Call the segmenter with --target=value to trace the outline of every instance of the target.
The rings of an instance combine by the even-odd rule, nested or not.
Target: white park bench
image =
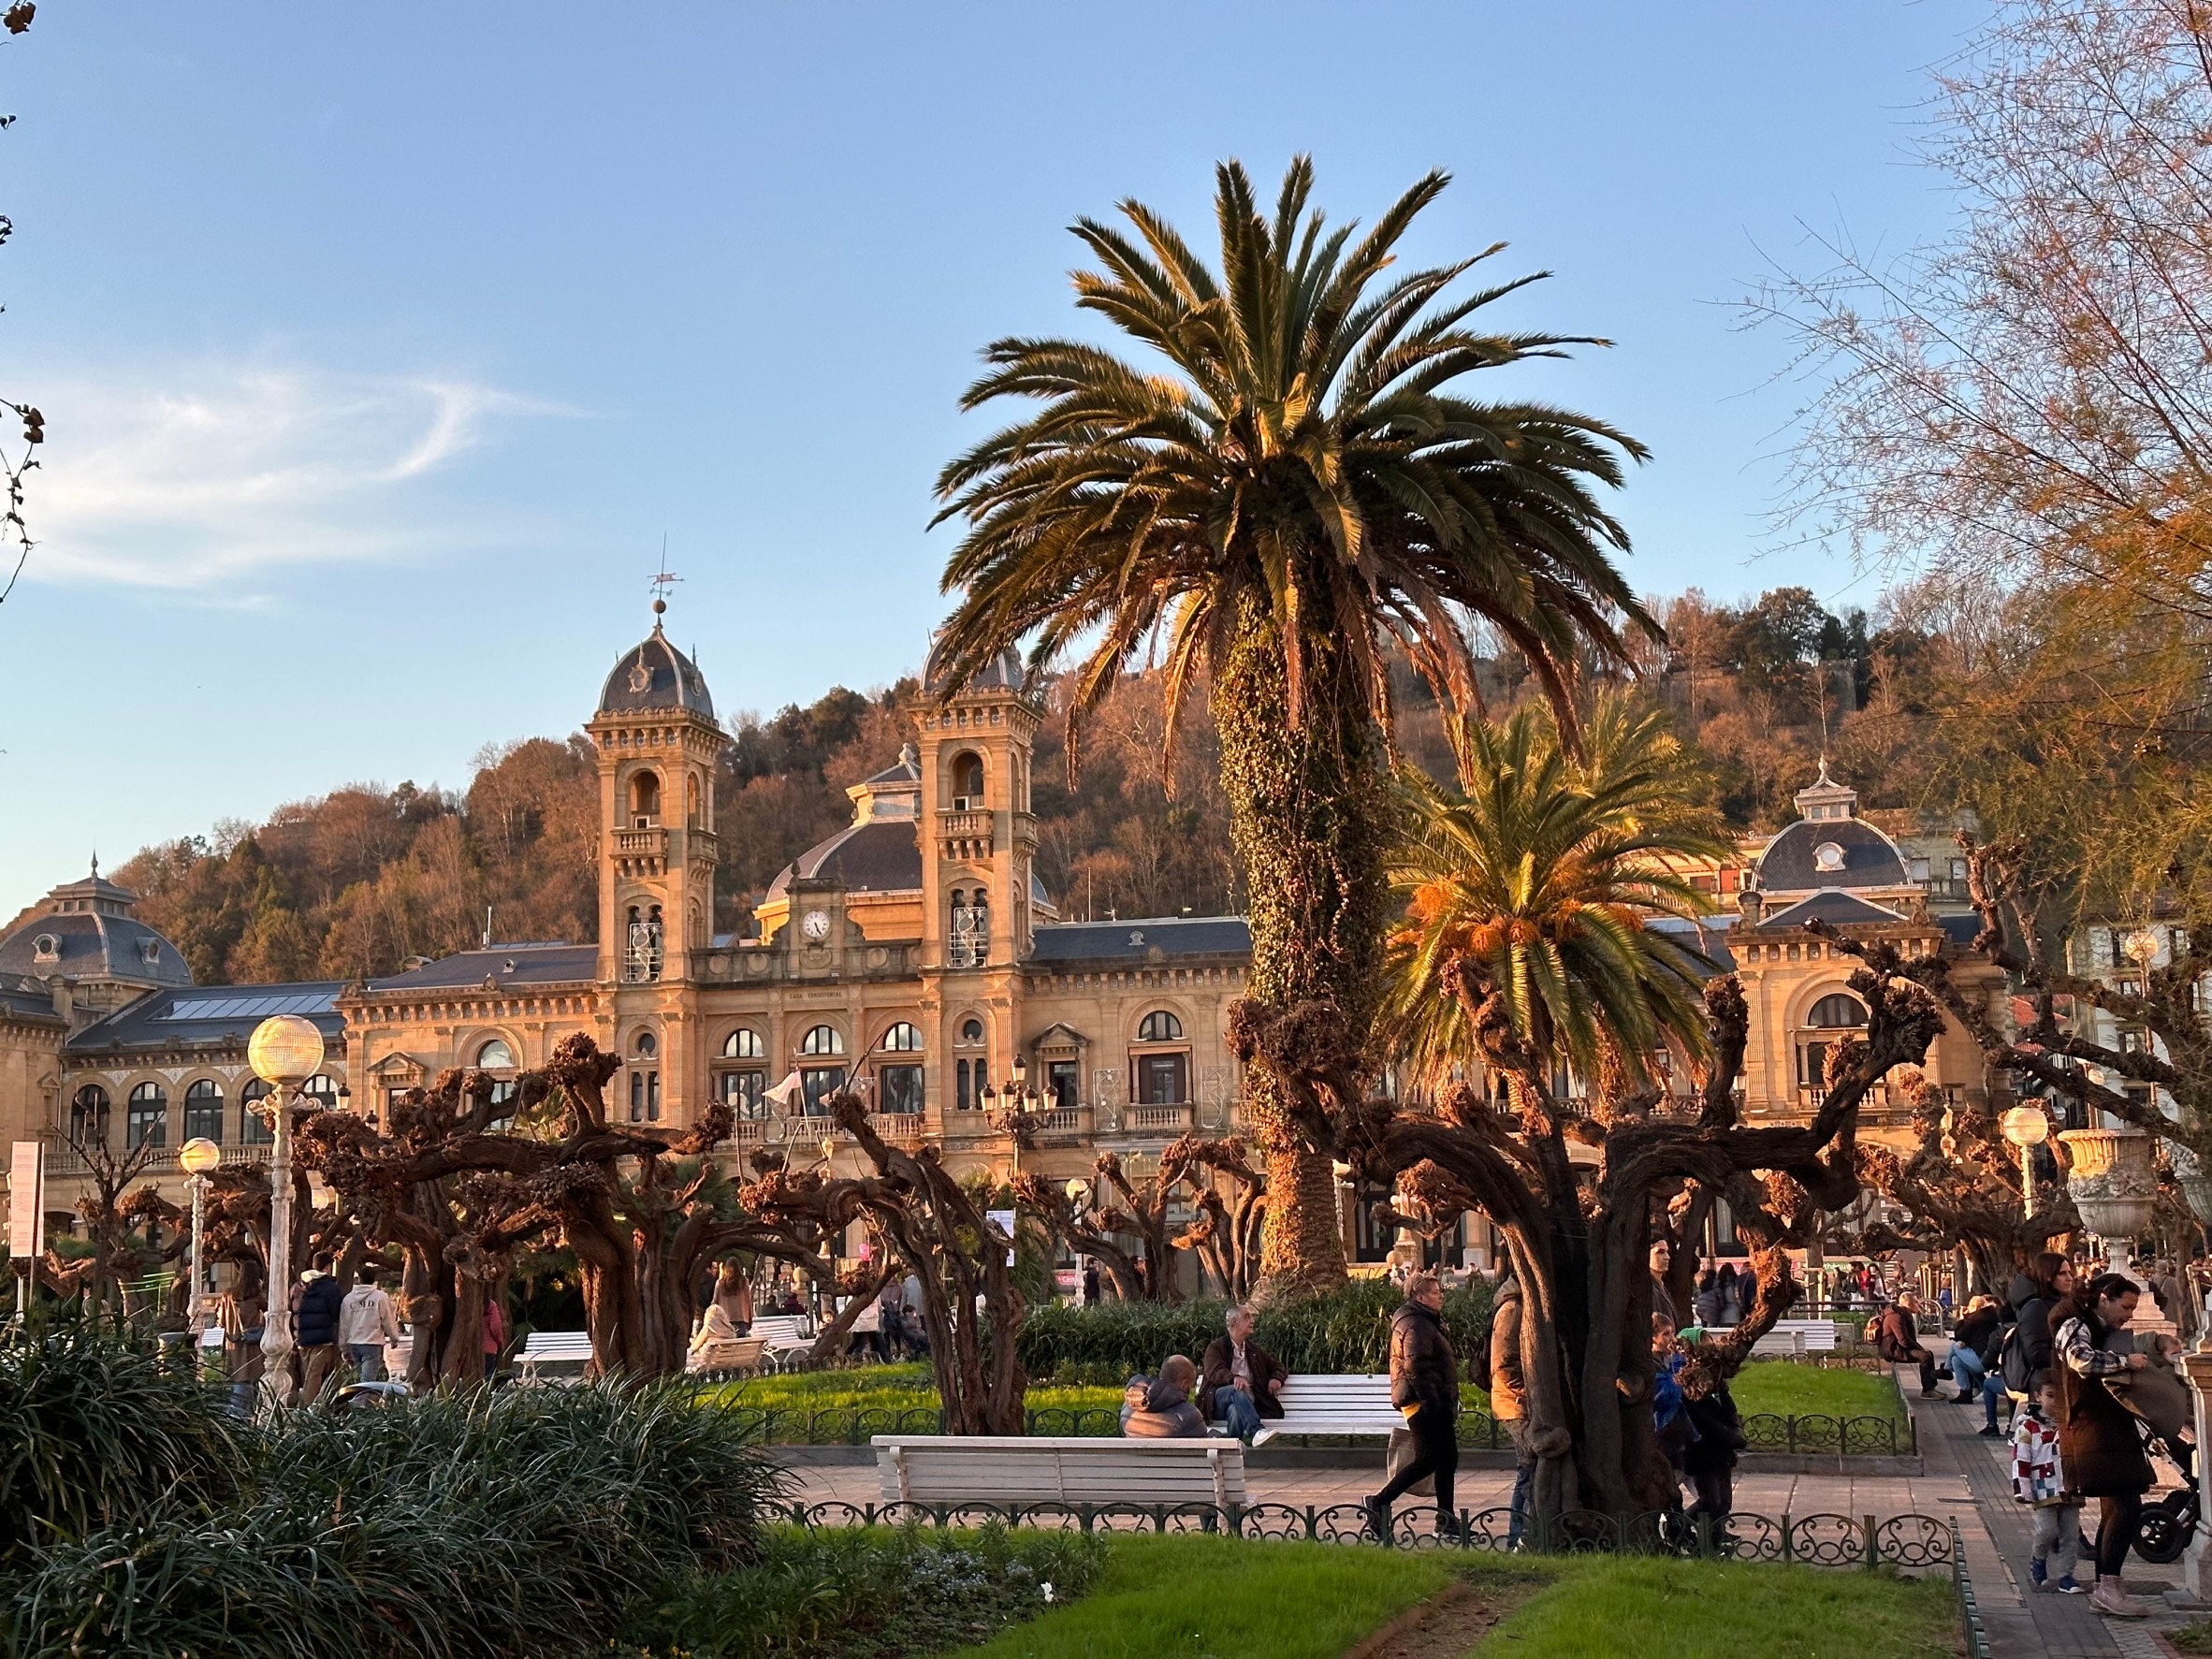
[[[687,1355],[687,1370],[693,1374],[753,1370],[761,1365],[764,1343],[758,1336],[714,1341]]]
[[[1804,1358],[1812,1354],[1835,1352],[1840,1347],[1838,1327],[1832,1319],[1782,1320],[1754,1343],[1752,1353],[1753,1358]],[[1714,1335],[1725,1335],[1725,1330],[1716,1330]]]
[[[589,1332],[533,1331],[527,1336],[523,1349],[515,1358],[522,1382],[536,1383],[547,1380],[546,1367],[560,1368],[559,1375],[565,1380],[578,1379],[593,1357]]]
[[[815,1337],[810,1326],[800,1315],[773,1315],[755,1318],[751,1323],[748,1339],[761,1343],[760,1362],[772,1369],[793,1354],[810,1350]]]
[[[1385,1435],[1406,1426],[1403,1414],[1390,1404],[1390,1379],[1388,1374],[1294,1374],[1287,1377],[1280,1399],[1284,1415],[1278,1419],[1264,1419],[1252,1442],[1256,1448],[1281,1434]]]
[[[1131,1439],[1099,1436],[874,1436],[872,1440],[878,1459],[881,1500],[887,1504],[948,1505],[1110,1504],[1202,1505],[1224,1510],[1245,1502],[1244,1446],[1232,1437]]]

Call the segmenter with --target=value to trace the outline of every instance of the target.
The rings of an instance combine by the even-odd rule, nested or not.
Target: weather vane
[[[656,616],[664,613],[666,593],[674,584],[679,582],[682,578],[666,568],[666,544],[664,539],[661,570],[651,579],[649,585],[654,594],[653,609]]]

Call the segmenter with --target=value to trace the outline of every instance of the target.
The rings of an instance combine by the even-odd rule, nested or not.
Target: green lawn
[[[1473,1651],[1472,1659],[1610,1659],[1631,1651],[1640,1659],[1712,1659],[1715,1655],[1755,1654],[1764,1659],[1953,1659],[1957,1652],[1955,1592],[1945,1578],[1911,1579],[1808,1567],[1624,1559],[1569,1564],[1553,1585],[1519,1609]]]
[[[1703,1659],[1738,1652],[1783,1659],[1943,1659],[1957,1653],[1953,1594],[1946,1579],[1911,1580],[1858,1572],[1632,1559],[1488,1563],[1433,1553],[1304,1544],[1262,1544],[1202,1535],[1116,1536],[1106,1568],[1088,1595],[965,1652],[995,1659],[1156,1659],[1168,1652],[1215,1659],[1330,1659],[1463,1572],[1477,1587],[1536,1576],[1553,1579],[1476,1647],[1473,1659],[1609,1659],[1631,1651],[1643,1659]]]
[[[1117,1536],[1101,1578],[1083,1600],[1006,1631],[972,1652],[1003,1659],[1151,1659],[1171,1653],[1206,1659],[1335,1659],[1361,1637],[1447,1584],[1456,1564],[1433,1554],[1315,1544],[1256,1544],[1217,1536],[1187,1535]]]
[[[1818,1368],[1784,1360],[1750,1361],[1731,1383],[1731,1391],[1742,1414],[1769,1413],[1785,1416],[1885,1417],[1902,1422],[1906,1414],[1898,1390],[1885,1375],[1853,1370]]]
[[[790,1412],[933,1409],[939,1404],[932,1373],[925,1364],[910,1363],[749,1378],[711,1386],[707,1396],[727,1406]],[[1770,1413],[1783,1416],[1880,1417],[1903,1424],[1903,1404],[1886,1376],[1859,1371],[1821,1369],[1783,1361],[1747,1364],[1731,1387],[1743,1414]],[[1032,1385],[1026,1395],[1029,1409],[1077,1408],[1118,1412],[1122,1391],[1114,1387]],[[787,1419],[772,1425],[777,1441],[806,1437],[805,1422]],[[1469,1415],[1487,1411],[1487,1395],[1470,1389],[1463,1401]],[[846,1428],[835,1419],[818,1431],[831,1438],[841,1438]],[[1098,1419],[1085,1426],[1099,1433]]]

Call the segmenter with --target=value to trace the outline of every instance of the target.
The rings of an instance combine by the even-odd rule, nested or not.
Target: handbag
[[[1386,1465],[1386,1483],[1395,1478],[1399,1472],[1415,1462],[1418,1456],[1417,1438],[1408,1427],[1393,1427],[1390,1433]],[[1424,1477],[1405,1490],[1409,1495],[1434,1498],[1433,1477]]]

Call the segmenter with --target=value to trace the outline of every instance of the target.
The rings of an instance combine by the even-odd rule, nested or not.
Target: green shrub
[[[928,1533],[914,1525],[897,1529],[783,1529],[772,1535],[764,1559],[742,1568],[688,1579],[633,1628],[631,1640],[648,1653],[683,1653],[699,1659],[882,1659],[967,1646],[1045,1609],[1044,1586],[1052,1585],[1055,1603],[1076,1598],[1094,1581],[1107,1555],[1104,1540],[1055,1530],[1012,1531],[996,1522],[975,1532]]]
[[[81,1537],[97,1529],[128,1525],[155,1506],[203,1512],[230,1495],[247,1457],[235,1422],[221,1410],[223,1395],[193,1378],[188,1366],[167,1366],[151,1347],[118,1324],[98,1322],[72,1307],[40,1311],[28,1332],[0,1333],[0,1564],[30,1544]]]
[[[743,1443],[744,1429],[726,1413],[699,1410],[689,1389],[675,1385],[626,1393],[605,1387],[441,1395],[381,1410],[293,1413],[264,1436],[238,1496],[208,1511],[161,1507],[123,1525],[30,1551],[12,1589],[12,1652],[35,1659],[95,1652],[114,1656],[215,1653],[287,1659],[345,1652],[370,1656],[536,1656],[575,1652],[605,1643],[631,1604],[660,1593],[672,1577],[737,1565],[759,1555],[761,1505],[779,1493],[779,1475]]]
[[[1111,1302],[1088,1308],[1067,1305],[1034,1309],[1020,1332],[1022,1360],[1031,1375],[1072,1381],[1118,1381],[1133,1374],[1154,1372],[1168,1354],[1181,1352],[1196,1360],[1222,1331],[1228,1303],[1213,1299],[1176,1303]],[[1376,1373],[1388,1371],[1390,1320],[1404,1296],[1385,1279],[1360,1279],[1331,1294],[1258,1314],[1254,1338],[1292,1373]],[[1477,1280],[1467,1288],[1447,1293],[1444,1317],[1447,1331],[1463,1362],[1488,1335],[1491,1291]]]

